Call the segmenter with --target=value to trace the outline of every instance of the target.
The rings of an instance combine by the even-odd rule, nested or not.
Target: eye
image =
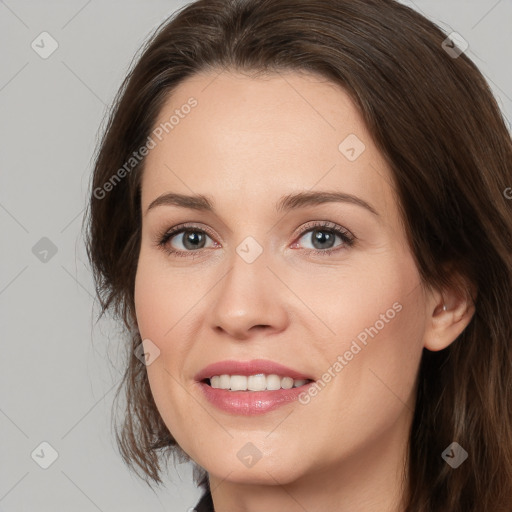
[[[299,240],[303,238],[310,241],[313,246],[309,251],[315,254],[328,255],[353,246],[356,239],[354,235],[344,228],[328,221],[318,221],[309,223],[302,229]],[[340,239],[341,243],[335,246],[336,238]],[[295,248],[297,244],[295,242],[292,247]]]
[[[156,238],[156,245],[166,252],[167,254],[182,257],[195,257],[200,255],[202,249],[214,247],[218,247],[220,245],[216,242],[207,247],[207,239],[213,240],[214,235],[207,229],[188,224],[182,224],[160,234]],[[313,245],[312,249],[305,248],[309,252],[321,255],[328,255],[348,248],[354,245],[356,238],[353,234],[344,228],[328,221],[317,221],[306,224],[299,234],[299,240],[303,238],[309,239]],[[336,246],[334,245],[337,237],[342,242]],[[296,248],[297,244],[295,241],[291,248]]]
[[[179,225],[169,231],[167,231],[162,235],[158,236],[156,244],[169,254],[180,256],[190,257],[192,252],[198,252],[206,247],[207,238],[211,238],[208,233],[208,231],[203,228],[199,228],[189,225]],[[172,245],[173,239],[177,239],[175,243],[179,247],[173,247]]]

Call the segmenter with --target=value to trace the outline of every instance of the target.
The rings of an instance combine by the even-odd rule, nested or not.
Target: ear
[[[430,290],[427,295],[426,306],[426,320],[424,336],[424,347],[431,351],[438,351],[447,347],[456,340],[470,322],[474,314],[477,292],[476,288],[469,281],[462,279],[459,275],[452,274],[451,280],[453,284],[438,291]]]

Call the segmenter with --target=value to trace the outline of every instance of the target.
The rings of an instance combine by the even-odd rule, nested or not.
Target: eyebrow
[[[379,214],[374,207],[359,197],[350,194],[339,192],[315,191],[308,191],[285,195],[276,203],[275,208],[277,213],[283,212],[314,205],[335,202],[341,202],[353,204],[365,208],[373,214],[379,217]],[[174,206],[201,211],[215,212],[214,201],[209,197],[201,194],[193,195],[187,195],[175,193],[166,193],[153,200],[147,209],[145,215],[152,209],[162,205]]]

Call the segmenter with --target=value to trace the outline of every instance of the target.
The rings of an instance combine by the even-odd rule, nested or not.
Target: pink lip
[[[250,416],[267,413],[283,405],[297,400],[300,394],[309,386],[315,383],[313,378],[280,364],[265,360],[253,360],[251,361],[223,361],[209,365],[200,371],[194,378],[199,382],[201,390],[208,401],[221,410],[233,414]],[[282,377],[287,376],[297,380],[301,379],[314,381],[295,388],[270,391],[233,391],[214,388],[202,381],[213,376],[226,374],[233,375],[254,375],[261,374],[276,374]]]
[[[221,410],[233,414],[250,416],[267,413],[283,405],[297,400],[300,394],[306,391],[308,387],[314,384],[314,381],[298,387],[289,389],[282,389],[274,391],[260,391],[256,392],[248,391],[233,391],[213,388],[205,382],[199,382],[201,390],[208,401]]]

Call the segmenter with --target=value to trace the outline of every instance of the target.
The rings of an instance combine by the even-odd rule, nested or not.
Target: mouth
[[[235,415],[253,416],[266,413],[285,405],[295,403],[300,400],[300,395],[305,392],[315,381],[312,375],[308,375],[275,362],[267,360],[237,361],[230,360],[211,364],[201,370],[195,377],[204,398],[212,405],[223,412]]]
[[[212,388],[231,391],[240,391],[253,392],[285,390],[304,386],[314,381],[311,379],[295,379],[289,376],[282,376],[275,374],[261,374],[251,375],[233,375],[225,374],[212,376],[201,381]]]
[[[314,380],[313,376],[306,374],[273,361],[259,359],[248,361],[227,360],[211,364],[201,370],[195,377],[196,381],[205,383],[216,389],[230,389],[234,391],[255,391],[289,389],[303,385]]]

